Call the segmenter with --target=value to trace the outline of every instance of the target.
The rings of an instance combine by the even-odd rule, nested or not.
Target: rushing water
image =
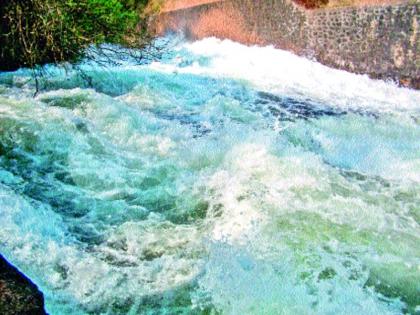
[[[57,71],[45,91],[33,98],[33,83],[25,70],[0,75],[0,251],[38,284],[45,294],[47,310],[52,314],[412,314],[420,311],[420,92],[336,70],[270,47],[247,47],[227,41],[206,39],[198,42],[180,44],[159,62],[140,66],[127,65],[108,69],[86,67],[85,72],[92,77],[93,88],[86,88],[80,78]]]

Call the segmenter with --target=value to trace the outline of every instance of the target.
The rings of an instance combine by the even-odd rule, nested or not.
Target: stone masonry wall
[[[385,6],[350,7],[345,8],[306,10],[289,0],[226,0],[164,13],[158,16],[152,24],[159,35],[169,31],[181,31],[191,38],[196,39],[212,36],[231,39],[246,44],[273,45],[279,48],[290,50],[297,54],[314,58],[323,64],[357,73],[365,73],[375,78],[391,78],[405,85],[420,89],[420,38],[419,34],[420,18],[420,3],[416,3]]]
[[[346,69],[352,72],[369,74],[373,77],[384,78],[397,78],[401,83],[419,87],[420,69],[420,41],[418,29],[420,16],[420,3],[409,5],[404,5],[334,9],[309,11],[307,18],[308,41],[307,47],[315,53],[315,57],[323,63],[339,68]]]
[[[194,40],[210,36],[231,39],[246,44],[258,44],[263,45],[272,44],[279,48],[290,49],[298,53],[307,46],[306,16],[305,11],[298,6],[288,0],[268,0],[264,1],[252,0],[226,0],[174,11],[162,13],[152,24],[158,34],[162,34],[168,31],[181,31]]]

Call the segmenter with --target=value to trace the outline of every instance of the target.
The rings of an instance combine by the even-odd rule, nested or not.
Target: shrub
[[[60,63],[66,61],[74,62],[82,58],[87,47],[91,45],[99,45],[106,42],[131,47],[142,47],[144,43],[145,32],[138,27],[140,21],[137,9],[144,4],[144,0],[20,0],[9,0],[0,2],[0,70],[12,70],[22,67],[32,67],[49,63]]]

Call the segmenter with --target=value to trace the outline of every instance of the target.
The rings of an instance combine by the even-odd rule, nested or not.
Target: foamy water
[[[38,284],[45,295],[49,314],[414,314],[419,311],[420,275],[420,92],[397,87],[393,84],[335,70],[271,47],[246,47],[236,43],[210,38],[197,42],[180,44],[158,62],[140,66],[129,65],[108,69],[84,67],[94,82],[89,89],[77,75],[66,76],[57,69],[46,90],[33,99],[33,83],[25,70],[0,76],[0,251]]]

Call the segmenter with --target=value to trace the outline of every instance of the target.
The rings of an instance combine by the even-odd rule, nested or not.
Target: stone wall
[[[419,52],[420,40],[419,32],[420,14],[420,3],[409,3],[396,5],[307,10],[288,0],[229,0],[205,4],[189,8],[162,13],[152,24],[158,34],[170,31],[181,31],[191,38],[196,39],[212,36],[231,39],[246,44],[273,45],[279,48],[290,50],[297,54],[314,58],[323,64],[357,73],[365,73],[375,78],[393,79],[405,85],[420,89],[420,56]]]
[[[388,77],[397,79],[404,83],[419,88],[420,68],[420,59],[419,50],[420,40],[418,31],[420,8],[420,4],[372,7],[348,8],[309,11],[307,17],[308,29],[308,47],[315,52],[316,58],[325,64],[359,73],[367,73],[374,77],[384,78]]]

